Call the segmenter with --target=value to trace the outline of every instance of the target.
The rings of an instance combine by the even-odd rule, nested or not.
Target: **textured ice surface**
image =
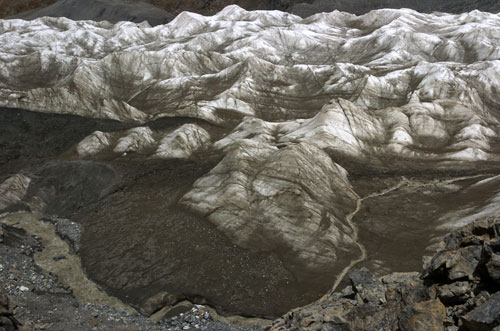
[[[74,147],[80,158],[98,158],[104,155],[125,155],[130,152],[153,158],[191,158],[200,148],[220,154],[221,162],[197,181],[180,200],[181,205],[208,218],[235,243],[248,249],[286,252],[287,261],[298,268],[304,265],[313,270],[333,265],[339,270],[349,264],[349,254],[358,255],[353,228],[345,218],[355,207],[359,197],[349,183],[348,173],[382,172],[391,174],[494,170],[499,166],[498,142],[500,95],[500,15],[475,11],[460,15],[442,14],[423,14],[410,10],[379,10],[360,16],[339,12],[315,15],[305,19],[278,11],[246,11],[236,6],[230,6],[212,17],[183,12],[168,24],[152,27],[147,24],[74,21],[63,18],[39,18],[32,21],[0,19],[0,106],[129,122],[135,127],[127,131],[107,132],[95,131]],[[156,130],[149,122],[166,117],[190,118],[194,122],[166,130]],[[495,210],[498,199],[496,195],[483,204],[485,210]],[[480,206],[470,211],[483,216]]]

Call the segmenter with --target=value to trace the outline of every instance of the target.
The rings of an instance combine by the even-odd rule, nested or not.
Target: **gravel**
[[[33,259],[33,253],[44,249],[36,237],[28,236],[23,230],[2,224],[0,218],[0,287],[10,298],[15,307],[14,312],[16,318],[23,324],[20,330],[155,330],[212,330],[233,331],[258,330],[258,327],[251,328],[231,326],[214,320],[207,308],[201,305],[194,305],[189,309],[177,314],[167,314],[168,318],[155,322],[139,314],[132,314],[104,305],[99,305],[78,302],[71,294],[71,289],[60,284],[54,275],[46,272],[37,266]],[[82,230],[75,227],[73,222],[66,220],[53,218],[60,234],[65,233],[66,238],[71,238],[71,242],[77,242],[77,232]],[[56,256],[57,259],[66,257]]]

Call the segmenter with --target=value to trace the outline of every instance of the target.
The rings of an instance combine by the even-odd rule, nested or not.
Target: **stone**
[[[492,254],[489,261],[486,263],[486,267],[488,274],[492,279],[498,283],[500,283],[500,254]]]
[[[6,293],[0,288],[0,331],[17,331],[20,324],[16,318],[14,317],[13,310],[11,305],[10,300]]]
[[[440,331],[444,330],[444,323],[446,316],[446,309],[439,299],[432,300],[416,303],[412,306],[410,317],[407,319],[400,322],[401,331]]]
[[[464,325],[472,331],[482,331],[491,330],[496,327],[500,326],[500,292],[496,292],[485,302],[477,307],[467,314],[462,318]]]
[[[363,302],[378,303],[385,303],[386,301],[384,287],[381,281],[375,278],[375,277],[369,270],[365,268],[351,270],[347,275],[352,284],[352,286],[356,293],[356,297],[360,296],[359,297]]]
[[[17,330],[17,328],[13,321],[10,319],[4,316],[0,316],[0,331],[13,331]]]
[[[10,312],[10,300],[8,296],[2,291],[0,289],[0,315],[4,315]]]
[[[472,290],[470,282],[461,282],[457,282],[450,284],[445,284],[438,287],[438,295],[442,302],[449,303],[457,303],[464,302],[472,296]]]
[[[482,250],[482,246],[468,246],[459,250],[460,255],[455,265],[449,270],[448,275],[449,280],[456,280],[464,278],[473,279],[473,275],[478,265],[481,258]]]
[[[150,316],[161,309],[167,306],[172,306],[178,302],[181,298],[180,296],[166,292],[161,292],[147,299],[140,305],[139,309],[141,313],[147,316]]]
[[[427,278],[431,277],[444,278],[444,277],[452,281],[467,278],[471,281],[481,259],[483,247],[473,245],[453,250],[444,250],[439,252],[432,258],[430,263],[426,267],[424,271],[424,277]]]

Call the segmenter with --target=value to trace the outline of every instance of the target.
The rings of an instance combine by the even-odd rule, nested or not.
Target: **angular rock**
[[[444,330],[444,323],[446,316],[446,307],[437,299],[416,303],[415,303],[411,309],[411,313],[409,318],[400,322],[401,330],[408,331],[440,331]]]
[[[159,310],[166,306],[172,306],[178,302],[182,298],[178,295],[176,295],[166,292],[161,292],[147,299],[140,305],[139,309],[141,313],[147,316],[150,316]]]
[[[438,287],[438,295],[442,302],[449,303],[465,302],[469,298],[472,296],[472,290],[470,282],[461,282],[457,282],[450,284],[446,284]]]
[[[486,265],[487,271],[490,277],[498,283],[500,284],[500,254],[493,254],[490,258],[490,259]]]
[[[355,289],[356,295],[358,297],[364,302],[377,303],[382,303],[386,302],[384,286],[380,280],[376,279],[374,275],[366,268],[363,268],[358,270],[356,269],[350,271],[347,276],[351,282],[354,289]]]
[[[496,327],[500,325],[500,292],[497,292],[490,297],[486,302],[477,307],[466,315],[463,318],[464,325],[468,327],[472,331],[482,331],[491,330]]]
[[[479,263],[481,258],[482,250],[483,250],[481,246],[470,246],[462,248],[458,251],[460,255],[455,265],[449,270],[448,275],[449,280],[456,280],[461,279],[466,277],[471,280],[476,269]]]
[[[0,331],[17,331],[20,324],[14,316],[10,302],[9,298],[0,288]]]

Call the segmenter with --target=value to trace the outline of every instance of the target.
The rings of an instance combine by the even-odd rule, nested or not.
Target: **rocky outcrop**
[[[476,221],[447,235],[441,243],[441,247],[435,255],[426,259],[423,273],[394,273],[377,279],[366,269],[353,270],[347,274],[351,284],[341,292],[331,293],[311,305],[291,311],[273,323],[272,330],[282,330],[303,328],[318,330],[481,330],[497,330],[500,326],[500,281],[498,277],[498,256],[500,252],[500,218],[490,218]]]

